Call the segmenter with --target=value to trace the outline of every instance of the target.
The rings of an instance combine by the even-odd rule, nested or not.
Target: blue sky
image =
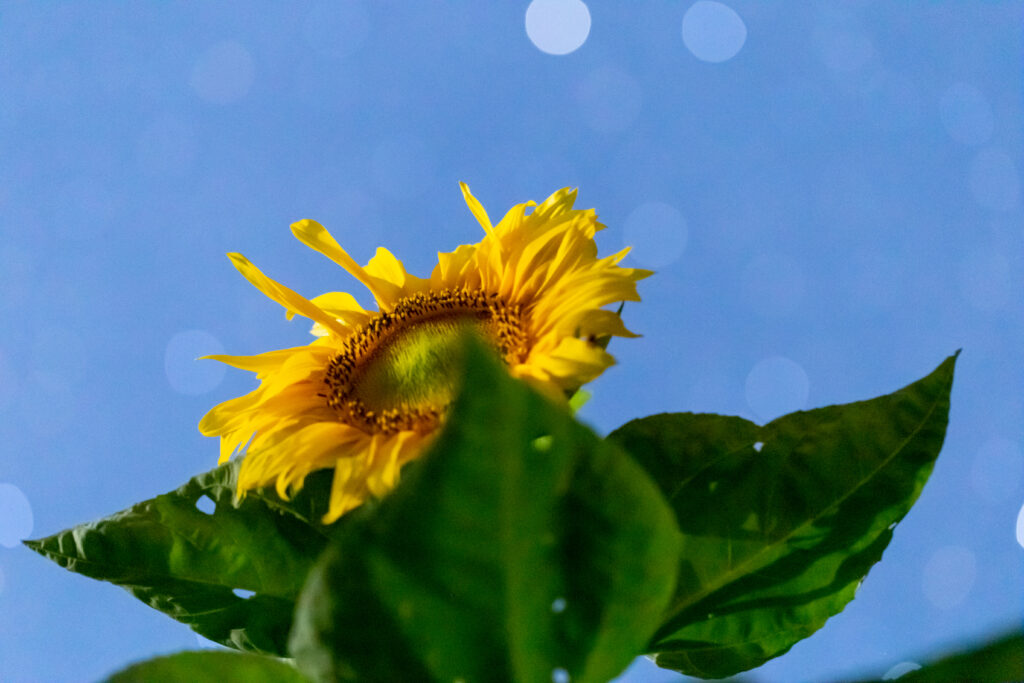
[[[603,433],[636,416],[665,411],[721,412],[763,421],[790,410],[873,397],[913,382],[961,346],[949,433],[931,482],[852,604],[817,634],[753,675],[759,681],[823,680],[878,674],[962,639],[978,639],[1022,621],[1020,506],[1024,503],[1024,367],[1021,2],[818,3],[590,2],[529,2],[120,3],[9,2],[0,7],[0,351],[0,681],[94,680],[135,659],[202,645],[191,632],[116,588],[67,573],[17,545],[21,537],[46,535],[168,490],[216,463],[217,443],[198,434],[195,423],[211,405],[252,388],[250,375],[190,360],[210,352],[250,353],[305,343],[307,330],[239,278],[223,254],[236,250],[304,295],[347,289],[368,301],[352,279],[293,240],[287,226],[302,217],[320,220],[361,261],[385,244],[417,274],[429,273],[437,253],[481,237],[456,185],[467,181],[492,215],[569,185],[609,228],[598,236],[603,254],[633,244],[632,264],[658,270],[623,316],[644,338],[613,343],[619,364],[596,382],[582,417]],[[627,680],[680,680],[640,662]]]

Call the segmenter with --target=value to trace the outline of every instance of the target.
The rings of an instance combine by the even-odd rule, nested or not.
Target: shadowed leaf
[[[655,485],[630,458],[572,419],[566,409],[549,403],[523,384],[508,377],[484,350],[472,347],[463,390],[438,441],[373,515],[356,524],[315,569],[300,601],[290,647],[301,667],[319,681],[550,681],[560,668],[573,682],[606,681],[618,674],[647,643],[671,594],[677,562],[678,531]]]

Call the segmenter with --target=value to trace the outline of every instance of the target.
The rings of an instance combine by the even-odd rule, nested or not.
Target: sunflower
[[[214,406],[198,424],[203,435],[221,437],[220,463],[244,451],[236,494],[273,485],[284,499],[301,488],[308,473],[334,468],[326,524],[373,496],[381,497],[396,485],[402,466],[422,453],[439,430],[459,382],[458,353],[462,329],[470,328],[481,334],[508,366],[509,373],[562,400],[615,362],[599,342],[612,336],[633,337],[616,312],[602,308],[614,302],[639,301],[635,283],[651,272],[618,266],[629,249],[598,259],[594,234],[603,227],[593,210],[572,209],[577,192],[562,188],[538,206],[533,201],[514,206],[496,226],[463,182],[464,199],[486,234],[479,243],[438,254],[438,263],[428,279],[412,276],[388,250],[380,247],[365,267],[359,265],[317,221],[303,220],[290,226],[295,237],[348,271],[372,293],[379,310],[365,310],[350,293],[329,292],[309,300],[265,275],[239,253],[227,255],[248,282],[285,308],[288,319],[298,314],[312,320],[315,340],[305,346],[276,350],[253,356],[214,355],[208,357],[257,374],[260,384],[254,391]]]

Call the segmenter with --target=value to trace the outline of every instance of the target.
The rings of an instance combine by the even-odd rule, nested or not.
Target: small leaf
[[[224,651],[189,651],[152,659],[132,665],[108,678],[105,683],[150,683],[188,681],[192,683],[309,683],[308,679],[288,663],[265,656]]]
[[[120,585],[144,602],[186,624],[210,640],[239,649],[283,655],[295,602],[308,571],[327,544],[327,531],[318,524],[303,522],[300,515],[313,509],[309,493],[286,503],[270,493],[252,493],[238,504],[233,500],[238,463],[233,462],[198,476],[175,491],[148,500],[106,518],[83,524],[43,539],[25,542],[29,547],[71,571]],[[216,505],[211,515],[197,507],[205,497]],[[254,592],[253,596],[243,599],[234,590]]]
[[[724,677],[762,664],[820,628],[828,618],[842,610],[890,540],[893,526],[907,513],[926,482],[944,440],[955,359],[953,355],[927,377],[895,393],[871,400],[786,415],[762,427],[737,417],[685,414],[659,415],[632,421],[607,437],[630,452],[661,487],[674,511],[684,538],[676,596],[650,646],[658,665],[698,677]]]
[[[677,562],[678,531],[656,486],[630,458],[572,419],[565,408],[550,404],[523,384],[508,377],[486,352],[472,347],[463,387],[443,433],[429,453],[403,473],[403,483],[368,517],[355,524],[317,566],[300,599],[290,646],[301,668],[318,680],[549,681],[565,672],[573,682],[606,681],[618,674],[646,645],[671,594]]]

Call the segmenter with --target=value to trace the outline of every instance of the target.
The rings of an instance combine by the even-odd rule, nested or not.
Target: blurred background
[[[0,9],[0,661],[0,681],[93,681],[139,658],[213,645],[115,587],[70,574],[19,545],[22,538],[47,535],[164,492],[216,464],[218,444],[199,435],[195,424],[211,405],[252,389],[252,375],[193,358],[210,353],[245,354],[306,343],[308,329],[245,283],[223,255],[238,250],[271,275],[307,296],[342,289],[370,299],[351,277],[292,239],[288,225],[299,218],[317,218],[361,262],[385,244],[416,274],[427,275],[437,254],[483,236],[457,189],[466,180],[496,221],[513,204],[578,185],[580,206],[595,207],[608,229],[598,236],[602,254],[633,244],[632,265],[657,269],[622,315],[643,338],[612,343],[619,364],[595,383],[581,417],[603,434],[634,417],[667,410],[737,414],[762,422],[792,410],[875,397],[922,377],[961,346],[947,440],[933,477],[851,605],[817,634],[749,676],[756,681],[820,681],[897,675],[950,646],[977,641],[1022,622],[1024,547],[1024,368],[1021,2],[629,2],[563,0],[404,3],[366,2],[223,3],[5,2]],[[623,681],[682,681],[641,658]]]

